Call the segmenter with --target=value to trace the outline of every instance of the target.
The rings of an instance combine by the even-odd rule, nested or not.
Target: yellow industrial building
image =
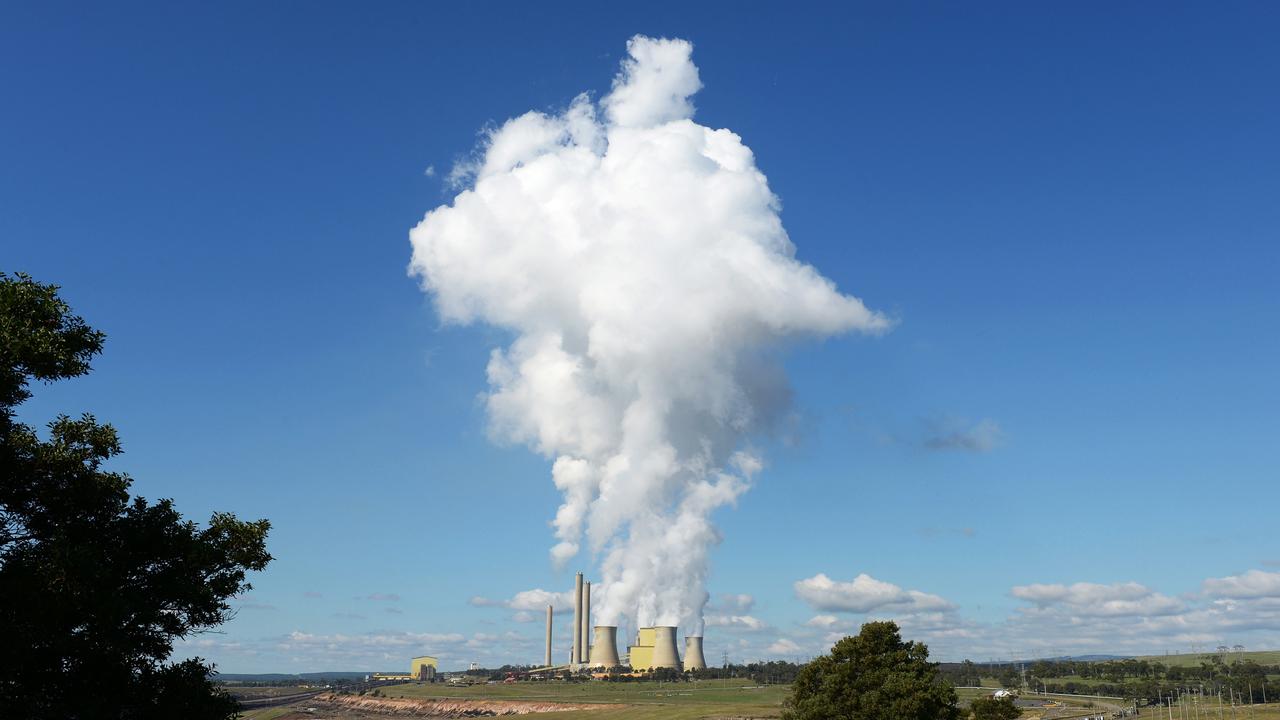
[[[431,656],[419,656],[412,658],[410,674],[416,679],[421,680],[426,680],[433,679],[438,669],[438,658]]]
[[[654,626],[639,628],[636,639],[636,643],[628,647],[628,664],[634,670],[651,670],[661,668],[680,670],[682,665],[676,646],[677,626]],[[701,638],[696,638],[694,657],[694,667],[699,668],[706,667],[701,661]]]
[[[372,681],[398,681],[433,680],[438,670],[438,658],[431,656],[419,656],[411,659],[411,666],[409,674],[387,673],[375,673],[369,676]]]
[[[651,627],[639,628],[635,645],[628,646],[628,665],[634,669],[649,669],[653,667],[653,653],[656,634],[655,628]]]

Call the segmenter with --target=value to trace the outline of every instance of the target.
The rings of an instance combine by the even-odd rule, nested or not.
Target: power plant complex
[[[607,669],[628,666],[635,671],[645,671],[663,668],[688,671],[707,668],[702,647],[703,638],[699,636],[685,636],[685,657],[682,663],[677,646],[677,626],[639,627],[634,644],[630,645],[625,660],[619,658],[617,646],[617,626],[609,625],[592,626],[590,622],[590,599],[591,583],[585,581],[580,571],[574,579],[572,641],[568,665],[570,669]],[[552,667],[552,633],[554,607],[549,605],[546,612],[546,632],[544,662],[547,669]]]
[[[542,667],[508,673],[505,683],[529,676],[546,678],[561,671],[609,671],[616,668],[630,668],[632,675],[662,669],[690,671],[706,669],[702,636],[685,636],[683,662],[678,647],[676,626],[651,626],[638,628],[633,643],[627,646],[627,653],[620,658],[618,650],[618,627],[614,625],[591,625],[591,585],[579,571],[575,578],[573,596],[572,638],[568,663],[553,665],[553,621],[555,609],[553,605],[546,606],[545,650]],[[439,677],[437,657],[424,655],[412,658],[409,673],[373,673],[365,679],[378,682],[436,681]],[[463,676],[456,672],[448,681],[459,681]],[[471,671],[479,667],[473,661]]]

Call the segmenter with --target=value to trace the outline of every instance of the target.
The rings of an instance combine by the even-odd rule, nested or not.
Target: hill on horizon
[[[1171,666],[1196,666],[1218,655],[1216,652],[1203,652],[1199,653],[1180,653],[1174,654],[1137,656],[1139,660],[1158,662]],[[1280,664],[1280,650],[1258,650],[1256,651],[1232,652],[1225,655],[1224,660],[1229,663],[1235,660],[1250,660],[1263,665],[1273,665]]]

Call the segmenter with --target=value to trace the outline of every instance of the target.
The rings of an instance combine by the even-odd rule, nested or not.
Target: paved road
[[[316,690],[295,694],[247,699],[239,699],[239,703],[242,710],[256,709],[288,704],[313,697],[325,691],[323,690]]]

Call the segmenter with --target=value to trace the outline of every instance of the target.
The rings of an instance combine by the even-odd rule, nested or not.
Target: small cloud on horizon
[[[768,629],[768,624],[754,616],[746,615],[710,615],[705,618],[705,626],[710,627],[716,627],[731,630],[738,630],[756,632]]]
[[[955,605],[940,596],[915,590],[904,589],[894,584],[878,580],[864,573],[847,582],[835,581],[822,572],[818,575],[794,582],[795,595],[816,610],[830,612],[866,613],[887,609],[901,613],[942,612],[954,610]]]
[[[549,591],[539,588],[517,592],[511,599],[494,599],[481,596],[474,596],[468,599],[468,604],[474,607],[483,607],[505,608],[534,614],[545,613],[545,608],[549,605],[553,605],[555,614],[562,614],[570,611],[572,604],[572,592],[568,591],[561,592]],[[514,617],[518,623],[526,621]]]
[[[802,647],[792,640],[785,638],[781,638],[770,645],[767,649],[768,652],[781,655],[794,655],[802,652]]]

